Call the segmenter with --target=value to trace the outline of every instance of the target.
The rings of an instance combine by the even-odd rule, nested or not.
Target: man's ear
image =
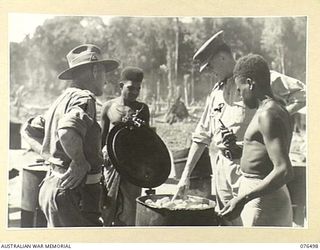
[[[255,82],[250,78],[248,78],[247,77],[246,82],[249,86],[250,91],[251,90],[254,90],[255,86]]]

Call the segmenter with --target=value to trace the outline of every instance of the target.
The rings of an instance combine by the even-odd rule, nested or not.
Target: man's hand
[[[236,135],[232,132],[234,131],[227,129],[229,128],[221,128],[222,142],[226,148],[230,150],[232,160],[233,159],[240,159],[242,155],[242,147],[241,147],[236,144],[237,140]]]
[[[178,196],[182,196],[180,197],[185,198],[187,194],[188,189],[189,191],[190,182],[188,177],[181,177],[181,178],[177,186],[177,190],[174,195],[172,199],[172,201],[176,199]]]
[[[80,185],[83,180],[88,172],[91,168],[90,164],[86,161],[84,161],[80,163],[76,163],[73,161],[72,161],[67,171],[61,178],[62,181],[61,186],[65,189],[69,189],[67,188],[73,189]]]
[[[244,201],[246,200],[236,197],[229,201],[225,206],[218,214],[218,215],[222,217],[226,217],[229,220],[233,220],[240,216],[241,213],[246,202]]]
[[[236,145],[236,139],[237,141],[236,135],[232,132],[234,131],[227,129],[229,128],[222,128],[221,131],[222,139],[222,143],[228,148],[233,146]]]

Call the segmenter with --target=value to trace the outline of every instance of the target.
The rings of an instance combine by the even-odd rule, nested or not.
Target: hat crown
[[[89,44],[85,44],[77,47],[73,49],[68,53],[66,57],[70,68],[79,65],[87,63],[101,60],[101,51],[99,47],[95,45]]]
[[[103,59],[102,56],[100,48],[98,46],[91,44],[83,44],[79,46],[78,46],[70,51],[66,56],[69,67],[69,68],[65,70],[61,73],[58,76],[59,79],[66,80],[72,80],[73,78],[73,73],[75,69],[83,65],[90,64],[96,64],[98,63],[104,65],[105,69],[105,72],[109,72],[116,69],[119,65],[119,62],[115,60],[107,59]]]

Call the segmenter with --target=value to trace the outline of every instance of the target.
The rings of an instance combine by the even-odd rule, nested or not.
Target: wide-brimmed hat
[[[215,55],[220,51],[227,48],[229,49],[229,47],[225,42],[223,38],[223,29],[215,34],[204,43],[197,51],[193,57],[193,60],[198,60],[200,63],[200,72],[202,72],[204,68],[208,65],[209,59],[213,57]]]
[[[115,70],[119,65],[119,64],[116,60],[106,59],[102,59],[101,51],[99,47],[95,45],[91,44],[83,44],[73,49],[68,53],[66,57],[69,65],[69,69],[67,69],[61,73],[59,74],[58,78],[64,80],[68,80],[72,79],[72,72],[77,68],[83,65],[99,63],[104,65],[107,73],[108,72]]]

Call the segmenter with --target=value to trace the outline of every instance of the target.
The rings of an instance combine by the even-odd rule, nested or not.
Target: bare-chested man
[[[292,226],[292,211],[290,198],[286,183],[292,178],[293,172],[288,154],[292,135],[290,124],[288,111],[275,100],[270,85],[270,72],[267,63],[260,55],[250,55],[240,58],[235,67],[234,72],[235,82],[245,105],[251,109],[258,109],[247,129],[244,138],[243,154],[241,160],[241,170],[243,174],[241,178],[238,197],[234,198],[221,210],[220,215],[230,219],[235,218],[240,215],[244,226]]]
[[[137,101],[140,91],[141,85],[144,75],[142,69],[135,67],[125,67],[121,73],[120,86],[121,94],[119,97],[112,99],[106,102],[103,107],[101,123],[102,129],[102,147],[106,146],[107,135],[116,124],[123,121],[127,117],[135,113],[136,113],[138,118],[144,121],[146,126],[149,126],[150,114],[148,106],[144,103]],[[106,180],[106,187],[108,191],[108,197],[109,201],[108,208],[103,213],[104,225],[108,226],[112,225],[117,226],[135,226],[136,204],[136,198],[141,195],[141,187],[136,186],[120,176],[120,175],[111,163],[106,166],[105,176]]]

